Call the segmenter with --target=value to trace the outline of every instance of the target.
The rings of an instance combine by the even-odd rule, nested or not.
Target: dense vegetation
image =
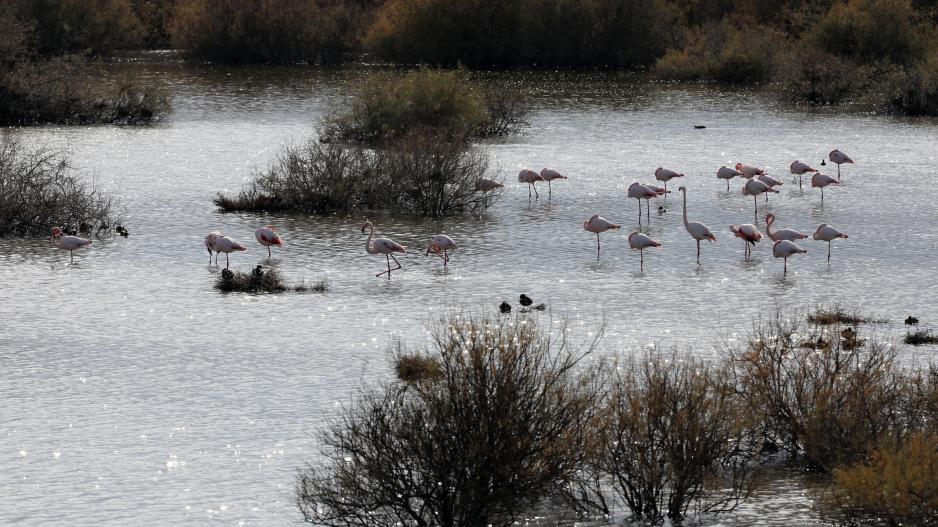
[[[938,518],[938,420],[938,370],[899,366],[894,348],[867,332],[827,318],[822,325],[780,313],[756,323],[746,338],[723,349],[710,361],[656,351],[611,363],[592,353],[598,341],[576,350],[565,341],[566,328],[543,329],[533,320],[458,313],[444,317],[432,326],[428,347],[412,348],[397,342],[391,356],[397,378],[363,389],[322,434],[322,465],[304,470],[298,478],[297,502],[306,519],[317,524],[367,527],[395,523],[408,526],[511,525],[548,507],[562,521],[601,519],[624,512],[654,524],[710,512],[727,512],[744,498],[762,469],[786,464],[803,467],[828,480],[817,501],[829,519],[850,524],[933,524]]]

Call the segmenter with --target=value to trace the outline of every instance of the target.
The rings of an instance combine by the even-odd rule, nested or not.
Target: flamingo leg
[[[839,182],[841,177],[840,170],[840,165],[839,163],[837,164],[838,168],[838,182]]]
[[[756,223],[758,223],[758,213],[757,200],[757,196],[753,194],[754,202],[754,218]]]
[[[640,250],[640,270],[643,271],[643,250]]]
[[[697,262],[699,266],[700,247],[700,240],[696,240],[697,248]]]
[[[448,260],[448,254],[446,249],[444,249],[444,268],[447,267]]]
[[[650,199],[646,199],[646,218],[650,225]]]
[[[787,258],[784,258],[784,272],[783,274],[787,275]]]
[[[597,241],[597,259],[599,259],[600,255],[600,244],[599,233],[596,233]]]
[[[830,263],[831,247],[831,243],[829,240],[828,245],[828,252],[827,259],[828,263]]]
[[[535,196],[535,199],[539,199],[539,197],[538,193],[536,189],[536,185],[532,183],[531,186],[533,187]]]
[[[268,259],[272,258],[271,257],[271,251],[270,246],[266,247],[268,248]]]
[[[821,200],[823,204],[824,200],[824,189],[825,188],[821,187],[822,200]]]
[[[802,175],[800,174],[798,175],[799,183],[799,190],[801,190],[803,189],[802,182]]]
[[[228,254],[226,251],[226,269],[230,268],[229,267],[229,263]]]
[[[70,264],[74,263],[73,262],[73,251],[70,251]]]
[[[552,194],[551,183],[551,181],[548,181],[549,189],[549,199]]]
[[[730,189],[729,186],[729,179],[727,179],[727,191],[728,193]]]
[[[212,250],[208,248],[207,249],[207,250],[209,254],[209,264],[211,267],[212,261]]]
[[[639,198],[638,202],[639,208],[638,206],[639,214],[639,225],[641,225],[641,216],[642,218],[640,202],[641,201]]]

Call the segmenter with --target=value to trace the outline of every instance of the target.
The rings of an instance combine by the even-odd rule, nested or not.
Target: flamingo
[[[839,184],[838,180],[834,179],[833,177],[816,172],[812,175],[811,184],[812,187],[817,187],[821,188],[821,201],[823,204],[824,198],[824,187],[828,186],[832,184]]]
[[[504,185],[491,179],[484,178],[480,178],[476,180],[474,189],[481,192],[485,193],[502,188]]]
[[[209,265],[213,264],[212,263],[212,257],[215,241],[223,235],[217,231],[213,231],[204,237],[204,244],[210,256]],[[216,266],[217,264],[217,252],[216,255]]]
[[[643,199],[649,200],[647,207],[650,211],[650,199],[659,196],[658,192],[648,187],[637,182],[633,182],[628,188],[627,194],[629,198],[634,198],[638,200],[639,206],[639,224],[641,224],[641,210],[640,201]],[[650,215],[649,220],[650,222]]]
[[[524,169],[519,172],[518,181],[520,182],[529,184],[529,200],[531,196],[531,190],[533,187],[536,200],[539,198],[535,185],[536,181],[544,181],[544,179],[541,175],[534,171],[529,169]]]
[[[271,252],[270,247],[274,245],[278,246],[282,246],[282,239],[274,232],[274,228],[270,225],[265,227],[259,228],[255,231],[255,237],[260,244],[268,248],[268,260],[271,256]]]
[[[683,220],[685,228],[690,235],[696,240],[697,248],[697,262],[699,266],[700,246],[700,241],[706,239],[710,240],[712,242],[716,241],[716,239],[707,226],[699,222],[688,222],[687,218],[686,195],[686,188],[682,186],[678,188],[683,194]]]
[[[734,169],[725,166],[721,166],[718,170],[716,175],[718,179],[727,179],[727,191],[729,191],[729,180],[737,176],[743,176],[740,172]]]
[[[432,252],[443,259],[444,267],[445,268],[449,260],[448,251],[458,248],[455,242],[450,236],[439,234],[431,237],[430,243],[427,247],[425,256],[428,256]],[[440,256],[440,252],[444,253]]]
[[[773,248],[773,256],[777,258],[784,258],[785,265],[783,273],[787,275],[787,259],[795,254],[808,252],[793,242],[788,240],[779,240],[774,243]]]
[[[540,175],[543,180],[548,182],[549,188],[549,198],[551,194],[551,181],[558,179],[567,179],[567,177],[562,175],[557,171],[553,169],[549,168],[543,168],[540,173]]]
[[[597,242],[597,258],[599,258],[600,252],[600,243],[599,234],[611,229],[619,229],[621,225],[613,224],[597,214],[595,214],[588,220],[584,221],[583,226],[585,230],[596,234]]]
[[[764,193],[778,193],[778,191],[773,189],[772,187],[761,181],[754,179],[748,179],[746,182],[742,190],[742,195],[749,195],[753,196],[754,202],[754,216],[757,220],[758,215],[757,196]]]
[[[742,178],[751,179],[760,175],[764,175],[764,169],[759,168],[751,165],[740,163],[736,163],[735,168],[740,174]]]
[[[772,188],[779,186],[784,184],[781,181],[769,175],[761,174],[756,179],[767,185]],[[768,201],[768,193],[766,193],[766,204]]]
[[[837,149],[830,151],[829,156],[828,156],[831,162],[837,164],[838,168],[837,180],[840,181],[841,176],[840,171],[840,165],[845,163],[854,164],[854,162],[851,158],[841,151]]]
[[[226,236],[218,236],[215,240],[213,247],[216,253],[226,253],[226,270],[229,266],[229,260],[228,256],[231,252],[240,251],[247,251],[246,247]]]
[[[738,226],[734,225],[729,226],[731,232],[736,236],[744,240],[744,256],[747,261],[751,258],[751,246],[754,246],[756,242],[760,241],[763,235],[753,224],[743,224]]]
[[[391,271],[403,268],[393,255],[394,252],[406,253],[405,248],[390,239],[384,238],[379,238],[372,240],[374,229],[373,225],[370,221],[366,221],[361,228],[363,235],[366,228],[369,229],[369,235],[366,241],[366,251],[370,254],[385,254],[387,263],[388,270],[374,275],[377,277],[387,273],[389,281],[391,278]],[[394,259],[397,267],[392,270],[390,266],[390,259]]]
[[[667,190],[667,182],[674,178],[680,177],[684,177],[684,173],[678,173],[672,170],[666,168],[658,167],[655,172],[655,176],[656,180],[664,182],[665,190]]]
[[[794,241],[800,239],[804,239],[808,237],[808,235],[791,229],[783,229],[773,232],[771,228],[775,221],[775,215],[772,213],[768,213],[765,218],[766,224],[766,233],[770,239],[776,242],[782,240]]]
[[[831,243],[834,239],[841,238],[848,239],[848,235],[827,224],[820,224],[813,235],[814,240],[822,240],[828,242],[828,252],[827,261],[830,262],[831,248]]]
[[[799,176],[799,189],[803,188],[802,179],[802,175],[809,172],[818,172],[818,170],[804,163],[797,160],[792,162],[790,166],[790,173]]]
[[[64,231],[58,227],[54,227],[52,230],[52,234],[50,240],[53,246],[63,250],[68,250],[70,253],[70,264],[73,264],[73,251],[87,245],[91,245],[93,241],[86,239],[69,235],[64,235]]]
[[[632,232],[629,236],[628,241],[631,248],[636,249],[640,251],[640,268],[643,272],[643,250],[649,247],[661,247],[660,243],[652,239],[646,235],[639,232]]]

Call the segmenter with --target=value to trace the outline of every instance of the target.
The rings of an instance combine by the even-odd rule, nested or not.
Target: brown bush
[[[134,49],[142,43],[145,30],[137,17],[130,0],[12,0],[17,2],[19,17],[36,29],[39,52],[45,55],[55,55],[75,53],[87,53],[93,55],[104,55],[119,50]]]
[[[921,21],[921,16],[910,0],[850,0],[846,2],[837,2],[812,30],[811,38],[820,49],[839,56],[866,62],[879,61],[900,64],[911,64],[923,58],[927,47],[927,38],[935,30],[932,26]]]

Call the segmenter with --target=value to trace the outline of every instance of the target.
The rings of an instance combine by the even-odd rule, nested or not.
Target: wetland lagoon
[[[391,350],[396,342],[425,346],[428,322],[456,309],[496,313],[498,304],[524,293],[548,310],[511,316],[536,318],[553,333],[562,330],[573,345],[591,341],[602,327],[595,354],[612,358],[638,357],[656,347],[710,361],[724,343],[739,342],[766,313],[843,302],[884,320],[872,330],[896,346],[900,363],[927,367],[938,346],[905,346],[903,319],[914,314],[924,325],[938,321],[936,295],[938,120],[791,106],[760,90],[663,83],[626,73],[477,73],[471,78],[481,86],[521,93],[531,108],[525,133],[473,142],[491,156],[487,176],[504,182],[504,193],[481,215],[430,219],[366,213],[325,215],[220,212],[212,201],[218,192],[235,193],[275,159],[282,146],[315,136],[317,121],[340,108],[363,80],[382,68],[365,66],[343,68],[198,66],[160,60],[112,64],[109,68],[165,87],[173,110],[161,124],[143,127],[49,125],[1,130],[2,138],[67,150],[77,171],[119,198],[119,211],[130,236],[105,236],[75,253],[74,263],[45,239],[0,238],[0,400],[0,522],[21,525],[301,525],[295,494],[296,472],[319,461],[319,431],[362,386],[392,378]],[[732,235],[728,225],[753,222],[753,202],[733,179],[728,193],[716,170],[740,161],[757,165],[784,182],[766,203],[759,197],[759,229],[770,211],[781,226],[811,233],[819,223],[833,224],[850,236],[835,242],[829,264],[824,241],[801,240],[808,253],[789,259],[787,275],[764,238],[744,261],[742,241]],[[752,494],[733,513],[692,519],[702,525],[825,525],[815,506],[818,484],[812,475],[781,468],[760,479]],[[213,289],[221,268],[207,264],[203,236],[216,229],[247,245],[248,251],[230,254],[231,269],[247,272],[259,264],[275,267],[290,284],[329,282],[322,294],[236,294]],[[840,187],[800,190],[787,169],[794,159],[818,166],[837,147],[856,161],[843,167]],[[639,227],[636,202],[625,195],[631,182],[651,183],[660,165],[683,173]],[[366,253],[363,221],[408,248],[391,280],[376,277],[385,259]],[[553,167],[567,176],[532,200],[516,176],[522,168]],[[718,241],[704,244],[698,266],[694,241],[683,228],[679,184],[687,188],[689,218],[709,225]],[[423,253],[431,234],[446,233],[458,243],[447,266]],[[601,257],[583,222],[595,213],[623,227],[603,234]],[[263,225],[274,225],[285,242],[270,258],[251,235]],[[644,272],[626,239],[639,228],[662,244],[644,253]]]

